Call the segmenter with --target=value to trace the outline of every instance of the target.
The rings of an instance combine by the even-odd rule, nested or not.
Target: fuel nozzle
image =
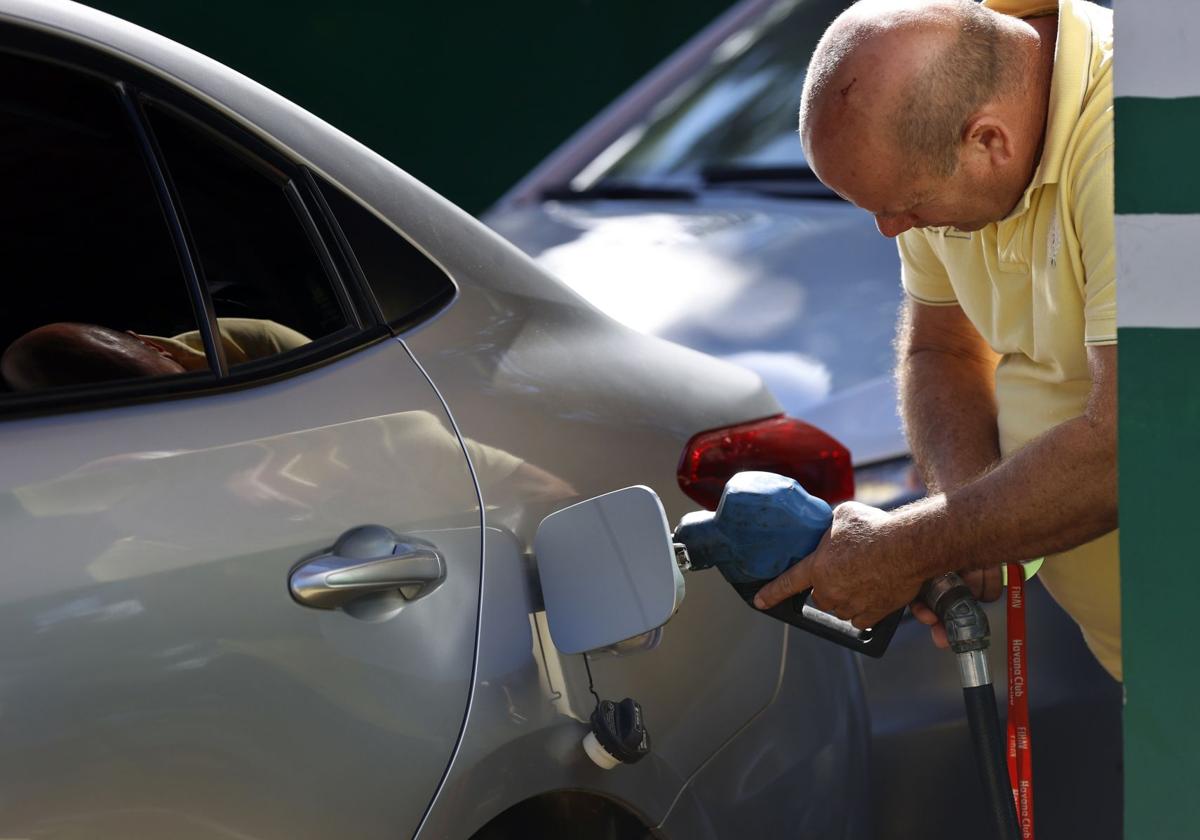
[[[674,533],[676,558],[681,570],[700,570],[715,567],[747,603],[752,603],[758,590],[816,549],[834,519],[829,503],[808,493],[795,479],[766,472],[748,471],[736,474],[727,482],[715,512],[699,511],[684,515]],[[793,596],[762,613],[868,656],[879,657],[885,652],[903,611],[888,616],[873,628],[861,629],[808,603],[809,590]]]
[[[675,531],[674,540],[685,547],[692,571],[715,567],[733,584],[764,583],[773,579],[814,549],[832,522],[832,510],[826,502],[809,494],[793,479],[771,473],[749,471],[736,474],[727,484],[716,511],[695,511],[684,516]]]

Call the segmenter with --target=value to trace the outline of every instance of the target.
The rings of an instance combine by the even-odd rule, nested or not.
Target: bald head
[[[1005,18],[970,0],[861,0],[842,13],[824,34],[811,59],[804,86],[800,114],[801,137],[810,160],[819,156],[821,144],[868,138],[920,163],[930,174],[943,177],[954,173],[962,130],[972,115],[988,102],[1009,91],[1015,82],[1010,40],[1004,37]]]
[[[0,358],[0,373],[13,390],[28,390],[185,372],[183,366],[131,335],[97,325],[74,323],[53,323],[30,331],[11,343]]]

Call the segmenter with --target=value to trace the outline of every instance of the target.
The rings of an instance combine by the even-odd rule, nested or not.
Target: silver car
[[[715,572],[691,575],[682,607],[667,626],[584,655],[559,653],[548,630],[530,546],[542,518],[573,503],[634,484],[654,488],[671,522],[700,505],[680,490],[681,460],[695,440],[716,440],[717,473],[818,462],[832,443],[798,423],[768,452],[754,438],[782,409],[754,373],[619,325],[479,223],[349,137],[234,71],[143,29],[64,0],[0,0],[2,258],[11,299],[0,315],[0,411],[0,835],[6,838],[631,837],[869,837],[867,719],[859,662],[849,653],[753,612]],[[603,771],[580,746],[598,697],[637,699],[653,736],[648,758]]]
[[[822,31],[849,0],[743,0],[601,113],[508,192],[484,217],[486,222],[603,310],[635,329],[709,353],[758,372],[789,412],[813,422],[847,445],[854,459],[859,500],[879,506],[893,507],[923,495],[896,412],[892,341],[902,296],[896,245],[878,234],[872,218],[826,189],[808,168],[796,131],[798,101],[807,61]],[[926,628],[906,620],[883,659],[863,661],[871,724],[872,805],[880,838],[987,834],[955,672],[929,643]],[[1121,689],[1092,658],[1075,626],[1035,580],[1029,591],[1030,682],[1038,793],[1037,822],[1051,837],[1117,838],[1122,828]],[[1002,601],[988,607],[994,636],[992,674],[1005,674]]]

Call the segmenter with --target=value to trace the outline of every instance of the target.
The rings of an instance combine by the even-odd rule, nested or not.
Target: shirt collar
[[[1093,42],[1090,20],[1076,0],[1059,0],[1057,31],[1048,110],[1042,153],[1037,168],[1021,199],[1003,221],[1018,217],[1030,207],[1035,192],[1044,185],[1058,183],[1066,150],[1085,100],[1089,78],[1090,58]],[[1053,10],[1053,4],[1013,0],[984,0],[984,5],[997,11],[1027,17]]]

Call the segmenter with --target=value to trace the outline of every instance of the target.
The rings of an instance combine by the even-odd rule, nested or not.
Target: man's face
[[[812,169],[824,183],[845,199],[873,215],[880,233],[892,239],[910,228],[951,227],[965,231],[974,231],[1005,217],[1011,207],[987,173],[974,172],[971,166],[961,163],[952,175],[944,177],[930,173],[926,168],[885,149],[847,148],[840,145],[822,152],[819,147],[813,149]]]

